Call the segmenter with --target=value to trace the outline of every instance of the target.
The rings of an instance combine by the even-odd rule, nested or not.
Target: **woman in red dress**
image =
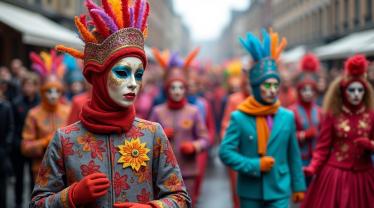
[[[315,177],[310,186],[303,204],[303,208],[315,207],[334,208],[366,208],[374,206],[374,170],[371,158],[374,148],[374,133],[373,88],[366,79],[366,75],[368,66],[368,62],[364,56],[360,55],[356,55],[348,59],[345,64],[345,72],[343,76],[338,78],[331,84],[324,102],[324,109],[325,113],[320,134],[317,145],[311,164],[304,169],[306,175],[314,175]]]

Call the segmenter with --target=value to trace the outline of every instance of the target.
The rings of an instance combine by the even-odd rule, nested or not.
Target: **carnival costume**
[[[32,69],[40,75],[42,81],[42,85],[40,90],[41,98],[41,103],[28,112],[22,134],[21,151],[25,156],[32,159],[32,165],[33,179],[35,180],[46,149],[53,136],[54,132],[59,128],[65,125],[70,110],[69,106],[62,104],[61,100],[61,96],[64,90],[62,80],[65,68],[62,62],[63,58],[62,56],[58,56],[53,49],[50,53],[42,52],[38,55],[32,51],[30,54],[30,58],[32,62]]]
[[[194,51],[184,61],[179,58],[177,53],[173,53],[168,61],[167,56],[163,56],[154,48],[154,53],[160,64],[165,69],[165,91],[167,95],[167,102],[159,105],[155,107],[150,116],[150,120],[161,123],[172,145],[182,172],[183,177],[188,191],[192,197],[194,203],[196,200],[196,179],[199,174],[199,171],[197,161],[197,155],[208,148],[210,143],[208,137],[207,128],[197,106],[187,103],[187,81],[189,65],[195,55]],[[175,100],[171,94],[170,91],[176,81],[183,83],[184,92],[182,100]]]
[[[286,40],[284,38],[278,46],[278,34],[272,32],[269,34],[264,30],[262,31],[263,43],[251,33],[247,33],[247,40],[240,39],[241,43],[244,47],[253,57],[255,64],[249,71],[249,79],[252,88],[253,96],[249,97],[239,105],[238,109],[231,114],[230,122],[220,147],[220,158],[225,164],[238,172],[238,194],[240,198],[240,207],[250,208],[263,207],[288,207],[290,194],[296,202],[302,200],[305,189],[305,183],[303,174],[299,148],[296,137],[296,130],[293,113],[281,107],[279,102],[276,97],[269,103],[262,94],[263,87],[269,85],[271,90],[278,89],[280,80],[276,62],[286,44]],[[269,80],[276,81],[268,85]]]
[[[345,63],[344,75],[335,79],[335,81],[331,84],[325,97],[323,109],[325,114],[323,117],[322,126],[312,160],[309,166],[305,168],[305,175],[314,175],[315,177],[309,187],[304,201],[302,207],[346,208],[351,207],[360,208],[373,207],[374,203],[374,198],[373,194],[374,186],[374,170],[371,156],[374,150],[374,134],[373,90],[366,78],[368,66],[368,62],[364,56],[360,55],[356,55],[348,59]],[[352,91],[363,96],[359,103],[353,103],[349,98]],[[350,88],[362,85],[358,91]]]
[[[144,38],[147,33],[147,20],[149,12],[149,4],[142,0],[131,1],[125,0],[102,0],[103,9],[89,0],[85,2],[92,20],[87,21],[85,16],[75,18],[76,25],[85,44],[83,52],[63,46],[56,46],[59,50],[67,52],[76,57],[84,59],[83,75],[92,86],[92,97],[83,107],[80,117],[80,121],[58,130],[50,144],[44,158],[32,196],[31,207],[74,207],[78,206],[93,207],[131,207],[135,208],[168,207],[191,207],[189,197],[185,188],[180,170],[171,147],[160,124],[136,118],[133,103],[141,84],[143,72],[147,64],[144,48]]]
[[[297,87],[298,99],[297,103],[291,106],[290,109],[294,112],[296,125],[297,134],[297,138],[299,142],[300,149],[302,157],[303,166],[309,165],[315,145],[318,132],[321,114],[319,106],[315,103],[315,99],[317,94],[317,85],[318,77],[316,73],[318,72],[320,65],[319,61],[314,54],[309,53],[304,56],[301,61],[300,66],[301,72],[297,78]]]

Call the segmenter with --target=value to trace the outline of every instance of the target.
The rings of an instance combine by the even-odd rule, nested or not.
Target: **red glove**
[[[69,192],[69,196],[72,201],[74,205],[84,205],[88,203],[92,203],[95,200],[105,195],[107,192],[110,185],[109,181],[105,174],[101,173],[94,173],[87,176],[86,176],[75,185]]]
[[[189,155],[193,155],[196,151],[194,144],[191,142],[183,142],[180,147],[180,152],[181,150],[182,154]]]
[[[373,141],[370,140],[370,139],[363,137],[361,138],[357,138],[359,139],[354,140],[354,144],[355,143],[362,148],[370,151],[374,151],[374,145]]]
[[[123,203],[116,203],[112,206],[115,208],[152,208],[152,206],[150,205],[137,203],[129,202],[125,202]]]
[[[310,127],[312,128],[308,128],[305,132],[305,138],[308,139],[315,138],[317,135],[317,129],[314,127]]]
[[[305,196],[304,192],[296,192],[292,194],[292,198],[294,203],[300,202],[303,201],[303,200]]]
[[[164,128],[165,135],[166,135],[169,140],[172,140],[174,136],[174,129],[172,128]]]
[[[316,174],[316,172],[315,168],[311,166],[306,166],[308,167],[304,167],[303,170],[305,175],[308,176],[312,176]]]

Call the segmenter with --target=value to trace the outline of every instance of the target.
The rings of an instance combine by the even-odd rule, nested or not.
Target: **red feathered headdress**
[[[349,58],[345,63],[345,75],[351,77],[357,77],[366,76],[366,74],[368,70],[368,61],[364,55],[356,55],[354,56]]]

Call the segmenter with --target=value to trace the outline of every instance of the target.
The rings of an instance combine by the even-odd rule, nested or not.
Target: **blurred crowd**
[[[0,165],[0,186],[1,196],[0,201],[5,203],[5,192],[7,184],[7,178],[15,178],[15,201],[7,203],[21,207],[23,202],[22,198],[24,190],[32,190],[33,179],[30,184],[24,184],[25,172],[29,173],[32,180],[35,176],[27,151],[21,148],[25,129],[25,124],[29,111],[42,103],[40,75],[30,70],[31,66],[25,66],[20,59],[13,59],[9,66],[0,66],[0,157],[2,161]],[[218,145],[222,137],[221,128],[225,126],[224,111],[231,106],[226,106],[231,95],[236,95],[246,97],[251,94],[246,73],[247,74],[252,62],[247,58],[228,61],[220,66],[210,64],[194,63],[191,68],[187,80],[187,98],[189,102],[199,107],[206,123],[211,140],[213,145]],[[70,114],[60,126],[64,126],[79,120],[79,114],[83,101],[88,100],[90,96],[90,85],[84,80],[81,70],[82,66],[80,62],[70,57],[64,57],[65,69],[63,84],[58,102],[68,106]],[[135,104],[137,116],[145,119],[149,118],[154,107],[162,102],[161,98],[164,93],[164,70],[157,64],[151,61],[143,78],[142,89],[138,96]],[[299,71],[299,64],[283,64],[280,68],[282,80],[279,98],[283,107],[289,107],[297,102],[297,93],[295,81]],[[323,66],[318,73],[317,94],[316,103],[320,105],[330,82],[341,73],[342,69],[337,67],[329,68]],[[368,79],[374,85],[374,72],[373,63],[369,67]]]

